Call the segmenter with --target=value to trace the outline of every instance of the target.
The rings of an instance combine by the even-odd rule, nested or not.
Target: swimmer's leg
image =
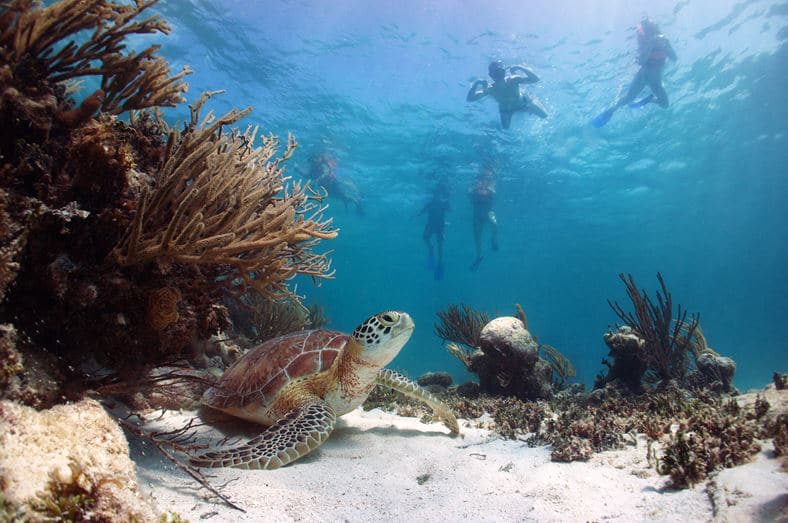
[[[656,99],[655,102],[663,108],[667,108],[669,104],[668,96],[662,83],[662,67],[651,69],[646,76],[646,79],[649,86]]]
[[[431,238],[433,232],[429,224],[424,228],[423,239],[426,246],[428,255],[427,266],[428,270],[434,270],[436,262],[432,243]]]
[[[616,109],[622,106],[633,102],[639,93],[643,90],[647,83],[647,72],[645,67],[641,67],[629,87],[627,93],[623,98],[619,99],[615,105]]]
[[[508,129],[510,128],[512,116],[513,112],[509,111],[505,111],[501,110],[500,113],[501,124],[504,129]]]
[[[434,271],[434,278],[437,280],[441,280],[443,276],[444,271],[443,260],[443,248],[444,238],[443,231],[439,231],[436,233],[437,253],[437,264]]]
[[[498,251],[499,247],[498,240],[498,233],[497,218],[494,212],[490,211],[488,214],[488,218],[491,229],[491,249],[494,251]]]
[[[651,93],[640,100],[627,104],[631,108],[639,108],[644,106],[656,100],[656,98],[653,93]]]
[[[629,87],[627,93],[623,98],[619,98],[614,104],[598,115],[592,120],[592,126],[599,128],[605,125],[612,117],[615,111],[622,106],[631,103],[642,90],[646,86],[646,82],[644,68],[641,67]]]
[[[525,110],[530,113],[540,117],[540,118],[544,119],[548,117],[548,115],[542,104],[535,98],[531,98],[530,102]]]
[[[471,272],[477,270],[483,258],[481,251],[481,239],[482,229],[485,223],[483,218],[478,216],[474,216],[473,225],[473,233],[476,256],[470,267]]]

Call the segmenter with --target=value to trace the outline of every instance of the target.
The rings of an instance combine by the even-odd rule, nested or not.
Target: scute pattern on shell
[[[302,379],[327,370],[344,348],[349,337],[341,332],[323,329],[297,332],[269,340],[249,351],[229,369],[204,398],[204,402],[213,407],[220,408],[242,408],[254,402],[269,406],[276,398],[281,390],[293,379]]]

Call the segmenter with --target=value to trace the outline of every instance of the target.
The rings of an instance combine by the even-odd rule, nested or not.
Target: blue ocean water
[[[591,384],[607,352],[601,336],[617,319],[606,303],[608,297],[629,305],[618,272],[632,273],[641,287],[655,291],[660,270],[676,302],[699,315],[711,348],[738,361],[736,383],[741,389],[763,385],[775,370],[788,371],[788,99],[788,2],[751,0],[503,1],[320,1],[164,0],[154,8],[174,26],[160,49],[176,71],[188,63],[191,102],[204,90],[227,90],[209,105],[217,113],[252,104],[255,112],[244,121],[284,137],[291,132],[301,145],[287,171],[298,179],[314,154],[326,152],[336,159],[338,177],[355,183],[363,197],[364,215],[334,199],[328,212],[341,234],[322,248],[331,250],[336,276],[317,288],[307,278],[296,282],[307,303],[323,303],[334,327],[349,331],[370,314],[387,308],[406,309],[416,320],[416,333],[392,365],[414,376],[429,370],[448,370],[459,380],[470,378],[460,363],[447,353],[433,330],[437,311],[458,302],[495,314],[513,315],[515,303],[521,303],[539,340],[557,347],[574,361],[580,382]],[[597,130],[588,124],[636,74],[634,25],[646,14],[658,23],[675,48],[679,61],[667,64],[664,81],[672,107],[621,108],[607,126]],[[471,81],[485,77],[492,59],[529,64],[542,80],[525,89],[542,102],[550,116],[544,120],[518,112],[509,130],[502,130],[494,101],[465,102]],[[474,256],[468,188],[483,165],[494,164],[498,175],[495,208],[499,223],[500,251],[492,252],[485,237],[485,257],[476,273],[468,270]],[[438,282],[429,270],[422,235],[425,217],[418,215],[441,174],[449,179],[451,205],[445,243],[445,276]],[[169,120],[188,118],[186,105],[167,112]]]

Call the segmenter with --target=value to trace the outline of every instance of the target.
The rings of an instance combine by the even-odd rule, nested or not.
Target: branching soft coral
[[[486,313],[477,311],[465,304],[458,305],[450,305],[448,309],[437,313],[440,321],[435,324],[435,332],[439,337],[448,342],[453,342],[460,343],[470,348],[478,348],[481,344],[480,337],[482,329],[489,321],[489,317]]]
[[[33,0],[12,0],[2,9],[0,29],[0,58],[5,63],[12,64],[15,87],[23,90],[45,79],[52,84],[84,76],[102,76],[100,95],[88,99],[97,99],[103,113],[117,114],[130,110],[158,106],[173,106],[183,101],[181,94],[188,88],[180,79],[190,72],[187,68],[170,78],[167,61],[154,55],[159,46],[152,46],[138,53],[122,54],[128,35],[160,32],[166,35],[170,29],[167,23],[156,15],[136,22],[139,15],[159,0],[139,0],[133,4],[125,4],[102,0],[63,0],[42,8]],[[82,31],[92,31],[91,37],[79,46],[74,39]]]
[[[624,282],[635,313],[626,312],[616,301],[607,300],[610,306],[620,319],[645,341],[639,356],[656,378],[666,384],[668,380],[674,379],[683,380],[687,371],[687,355],[698,324],[698,316],[694,315],[687,319],[687,313],[679,304],[676,321],[673,320],[673,305],[672,298],[660,273],[656,273],[662,290],[656,292],[656,304],[646,292],[639,289],[631,275],[619,274],[620,279]]]
[[[282,156],[275,158],[278,142],[274,136],[262,137],[262,147],[253,148],[256,130],[248,128],[243,134],[222,132],[223,127],[234,123],[251,111],[234,110],[216,120],[211,113],[198,125],[200,107],[213,93],[206,93],[192,108],[192,120],[185,133],[171,132],[164,163],[156,177],[156,185],[142,200],[128,234],[114,251],[116,260],[123,265],[135,265],[159,259],[194,265],[227,266],[229,284],[252,287],[266,297],[275,298],[291,295],[286,282],[298,273],[320,278],[331,277],[330,262],[326,256],[313,253],[311,249],[321,240],[334,238],[338,232],[331,228],[331,219],[323,221],[319,195],[296,183],[287,186],[282,163],[290,158],[297,144],[291,136]]]
[[[564,386],[568,378],[576,376],[576,371],[574,366],[570,360],[555,348],[546,344],[539,347],[542,357],[549,365],[553,373],[554,381],[560,387]]]

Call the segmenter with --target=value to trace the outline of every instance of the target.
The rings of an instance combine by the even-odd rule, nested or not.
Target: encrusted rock
[[[494,319],[485,325],[480,334],[480,342],[482,351],[487,355],[499,355],[506,358],[516,358],[521,368],[528,368],[536,362],[538,355],[538,345],[519,318],[512,317],[500,317]]]
[[[468,381],[457,386],[456,389],[457,394],[463,397],[470,398],[477,398],[480,393],[480,387],[478,383],[472,381]]]
[[[699,371],[710,379],[718,380],[722,382],[726,390],[728,390],[733,379],[736,369],[736,365],[733,359],[707,352],[700,355],[697,359],[696,363]]]
[[[451,387],[453,380],[449,373],[444,371],[439,372],[429,372],[424,374],[417,379],[417,383],[422,386],[435,385],[445,388]]]
[[[0,398],[13,400],[37,408],[46,408],[62,400],[61,392],[62,375],[58,369],[56,358],[52,354],[34,349],[23,334],[19,333],[13,324],[2,324],[0,328]]]
[[[2,392],[11,380],[19,373],[23,370],[22,357],[19,353],[16,347],[18,333],[12,324],[1,324],[0,329],[0,367],[0,392]]]
[[[608,383],[620,382],[633,392],[640,392],[642,388],[642,379],[647,367],[642,354],[646,342],[629,326],[619,326],[616,331],[608,332],[602,336],[609,349],[609,356],[612,357],[612,362],[603,359],[603,363],[609,367],[606,375],[597,377],[594,388],[604,387]]]
[[[41,412],[9,401],[0,401],[0,488],[7,503],[24,511],[24,521],[48,521],[47,515],[36,510],[47,510],[49,503],[57,503],[60,491],[65,487],[83,493],[83,501],[90,503],[91,521],[157,521],[152,507],[139,493],[134,465],[129,456],[128,444],[120,428],[95,400],[84,400],[78,403],[58,406]]]
[[[603,337],[605,342],[613,355],[617,356],[621,354],[628,353],[634,354],[645,346],[645,340],[636,334],[630,326],[621,326],[616,331],[605,333]]]

